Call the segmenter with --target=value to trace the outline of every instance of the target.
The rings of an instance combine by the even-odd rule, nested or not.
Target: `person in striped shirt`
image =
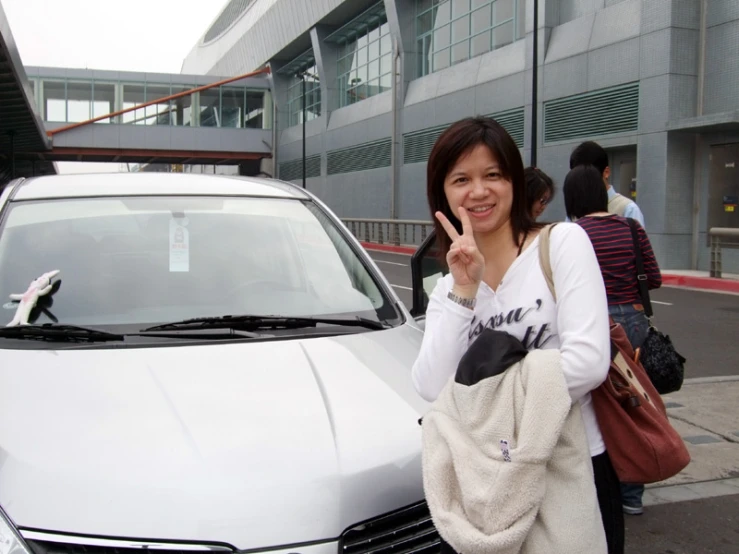
[[[580,225],[586,232],[594,248],[606,288],[609,314],[614,321],[622,325],[634,349],[640,347],[647,336],[649,325],[641,300],[637,278],[635,247],[628,218],[608,212],[608,194],[602,183],[601,171],[592,165],[580,165],[571,170],[565,178],[563,189],[566,212],[569,219]],[[638,237],[649,290],[657,288],[662,284],[661,273],[647,235],[642,226],[638,225]],[[644,489],[643,484],[621,484],[623,512],[630,515],[643,514],[642,500]]]

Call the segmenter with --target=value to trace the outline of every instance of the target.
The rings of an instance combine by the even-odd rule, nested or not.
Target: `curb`
[[[683,287],[707,291],[723,292],[727,292],[739,294],[739,281],[731,279],[724,279],[708,277],[691,276],[663,273],[662,276],[662,282],[663,286]]]
[[[700,291],[719,292],[739,294],[739,280],[672,274],[668,272],[662,272],[662,282],[663,286],[694,289]],[[413,255],[418,247],[408,246],[401,246],[389,245],[365,242],[361,242],[362,246],[367,250],[384,252],[407,255]]]

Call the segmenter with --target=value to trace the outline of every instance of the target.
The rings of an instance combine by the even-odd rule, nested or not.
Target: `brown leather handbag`
[[[665,480],[677,474],[687,466],[691,459],[684,441],[671,425],[662,400],[635,354],[623,328],[611,320],[610,334],[611,340],[611,362],[607,378],[604,383],[591,392],[593,406],[610,459],[621,482],[647,484]]]
[[[611,362],[606,381],[591,392],[594,410],[610,459],[621,482],[646,484],[665,480],[679,473],[690,463],[690,455],[682,439],[672,426],[667,416],[665,406],[634,351],[623,328],[610,318]],[[549,233],[553,224],[541,230],[539,247],[541,269],[556,301],[549,255]]]

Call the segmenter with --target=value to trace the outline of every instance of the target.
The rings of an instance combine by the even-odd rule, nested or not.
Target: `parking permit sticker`
[[[189,272],[189,232],[186,227],[187,223],[187,219],[171,218],[169,228],[169,268],[170,272]]]

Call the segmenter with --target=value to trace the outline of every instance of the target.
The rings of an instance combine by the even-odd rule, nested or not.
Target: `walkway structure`
[[[272,119],[273,111],[267,69],[224,79],[215,77],[172,74],[160,74],[36,67],[26,67],[33,98],[51,141],[51,150],[46,152],[17,152],[18,157],[39,160],[190,164],[237,164],[249,160],[258,160],[272,155]]]
[[[14,177],[55,173],[57,161],[83,161],[151,164],[238,165],[244,174],[259,173],[261,160],[273,156],[273,106],[267,69],[227,78],[174,74],[159,74],[23,66],[6,18],[0,4],[0,186]]]

